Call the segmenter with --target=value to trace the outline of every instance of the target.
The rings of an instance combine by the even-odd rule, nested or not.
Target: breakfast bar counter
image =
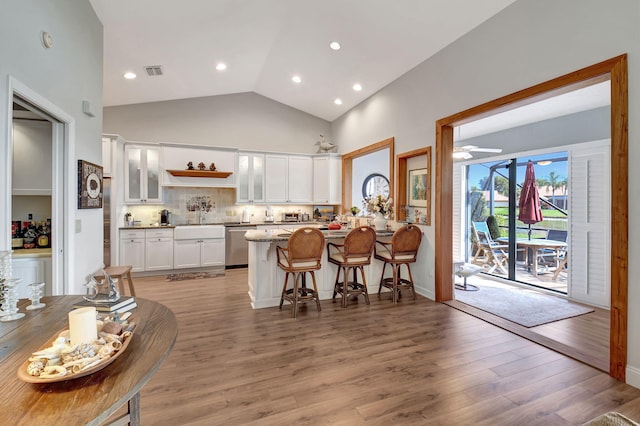
[[[276,246],[286,247],[288,240],[292,233],[285,229],[275,229],[271,230],[263,230],[247,231],[245,237],[249,242],[248,279],[250,301],[253,309],[278,306],[279,305],[285,273],[277,265]],[[324,250],[321,269],[315,273],[320,299],[331,299],[333,294],[333,287],[338,267],[328,262],[326,249]],[[382,262],[372,259],[371,264],[365,268],[365,274],[370,293],[377,292],[379,279],[382,269]],[[348,230],[323,230],[326,240],[339,244],[344,240]],[[378,241],[389,241],[394,233],[390,231],[377,232]]]

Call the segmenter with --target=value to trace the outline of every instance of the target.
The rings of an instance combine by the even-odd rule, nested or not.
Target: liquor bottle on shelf
[[[23,222],[23,248],[27,249],[31,249],[36,248],[37,233],[34,222]]]
[[[46,248],[50,246],[49,235],[48,229],[45,222],[41,222],[37,229],[37,247],[40,248]]]

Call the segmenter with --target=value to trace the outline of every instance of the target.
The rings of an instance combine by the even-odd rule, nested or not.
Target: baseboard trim
[[[627,365],[626,370],[626,383],[632,386],[640,389],[640,368],[635,367]]]

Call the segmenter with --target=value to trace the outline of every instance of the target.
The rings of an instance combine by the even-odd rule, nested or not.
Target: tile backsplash
[[[192,188],[164,187],[163,192],[164,205],[134,205],[126,206],[126,211],[131,212],[135,220],[140,222],[143,226],[153,225],[160,221],[160,211],[167,208],[170,212],[170,220],[172,225],[179,225],[199,223],[202,215],[202,223],[227,222],[241,222],[243,209],[248,208],[251,222],[263,222],[266,214],[267,205],[235,205],[235,189],[223,188]],[[312,206],[306,205],[272,205],[272,209],[275,220],[280,221],[283,213],[294,212],[307,213],[312,216]]]

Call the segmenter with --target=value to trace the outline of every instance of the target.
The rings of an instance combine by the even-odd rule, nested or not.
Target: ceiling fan
[[[473,158],[471,152],[480,152],[497,153],[501,153],[503,149],[497,148],[484,148],[473,145],[465,145],[458,147],[454,147],[453,158],[458,159],[465,159],[465,160]]]

